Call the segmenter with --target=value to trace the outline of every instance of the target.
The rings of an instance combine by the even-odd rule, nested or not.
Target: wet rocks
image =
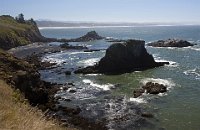
[[[75,46],[70,45],[67,43],[63,43],[65,44],[61,44],[60,47],[66,49],[75,49],[79,50],[88,49],[87,47],[83,46],[77,46],[79,45]]]
[[[34,65],[37,69],[42,70],[46,69],[50,69],[57,64],[55,63],[51,63],[46,61],[42,62],[41,63],[40,55],[34,54],[31,55],[24,58],[24,60],[25,60],[29,63]]]
[[[71,89],[70,88],[69,93],[75,93],[77,91],[73,89]]]
[[[155,83],[151,82],[147,82],[149,83],[146,83],[146,85],[142,87],[142,88],[146,90],[147,93],[152,94],[156,94],[163,93],[167,91],[167,87],[162,84]]]
[[[100,51],[100,49],[86,49],[88,50],[84,50],[84,52],[93,52]]]
[[[65,75],[71,75],[71,71],[65,71]]]
[[[63,111],[65,114],[70,115],[76,115],[80,113],[81,111],[82,110],[78,107],[73,107],[75,108],[69,107],[65,107],[59,106],[59,109]]]
[[[144,89],[140,88],[141,89],[136,89],[133,91],[134,97],[135,98],[136,98],[142,95],[145,91]]]
[[[75,74],[81,74],[79,73],[85,74],[98,73],[99,73],[98,68],[96,65],[94,66],[89,66],[85,68],[79,68],[79,69],[74,71]]]
[[[145,48],[145,41],[139,40],[129,40],[123,43],[117,43],[113,44],[106,50],[106,54],[99,62],[99,63],[94,66],[92,66],[77,70],[75,73],[81,73],[85,74],[92,73],[99,73],[112,74],[116,74],[130,72],[138,70],[143,70],[152,68],[162,66],[165,64],[170,64],[167,62],[155,62],[152,55],[149,54]]]
[[[194,44],[192,44],[189,42],[185,40],[173,39],[169,39],[167,40],[159,40],[155,42],[150,42],[152,43],[147,44],[148,46],[159,47],[183,47],[194,46]]]
[[[134,98],[136,98],[142,95],[142,94],[146,92],[148,94],[157,94],[167,92],[167,86],[164,86],[166,85],[150,82],[146,83],[143,87],[142,85],[142,88],[137,89],[133,91]]]
[[[141,116],[147,118],[153,118],[154,117],[153,114],[145,112],[141,113]]]

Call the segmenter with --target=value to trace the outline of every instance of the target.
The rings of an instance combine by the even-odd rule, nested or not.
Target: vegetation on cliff
[[[48,41],[49,39],[42,36],[40,33],[36,23],[33,19],[28,20],[24,20],[23,17],[22,13],[20,16],[15,18],[8,15],[4,15],[0,16],[0,48],[8,50],[6,49],[8,49],[19,46],[29,44],[33,42],[41,42]]]
[[[0,129],[6,129],[25,130],[43,130],[47,129],[52,130],[68,130],[71,128],[64,128],[58,125],[55,121],[49,120],[48,121],[44,114],[41,111],[34,107],[32,107],[26,103],[21,95],[18,91],[14,90],[7,84],[4,81],[0,80],[0,125]]]
[[[4,51],[0,49],[0,114],[0,129],[14,129],[18,130],[25,129],[35,130],[54,129],[62,130],[63,129],[71,129],[67,127],[63,128],[55,122],[51,120],[47,120],[47,117],[39,110],[35,107],[31,107],[28,102],[32,105],[37,105],[44,110],[49,107],[48,106],[50,98],[51,85],[41,80],[40,81],[40,76],[35,65],[27,62],[23,60],[19,59]]]

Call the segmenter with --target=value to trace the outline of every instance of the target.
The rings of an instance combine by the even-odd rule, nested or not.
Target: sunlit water
[[[193,47],[179,48],[160,48],[146,47],[149,53],[153,54],[156,61],[169,61],[170,65],[144,71],[128,73],[120,75],[103,75],[99,74],[83,75],[76,75],[74,74],[67,76],[63,73],[67,70],[73,71],[80,67],[84,67],[93,65],[101,59],[105,54],[104,50],[97,52],[86,52],[74,50],[70,50],[52,54],[48,54],[43,57],[43,60],[57,63],[59,67],[54,69],[41,71],[42,78],[48,81],[59,83],[73,82],[75,86],[76,93],[70,93],[67,91],[62,91],[56,95],[62,95],[63,98],[69,98],[73,100],[70,102],[60,101],[64,105],[77,105],[84,109],[82,115],[92,120],[102,119],[106,118],[110,122],[106,125],[110,128],[119,129],[133,129],[133,123],[136,119],[136,108],[143,108],[140,110],[149,111],[155,115],[155,119],[149,119],[147,120],[156,126],[147,125],[140,129],[162,129],[164,128],[168,130],[200,130],[200,26],[175,26],[163,27],[161,26],[157,27],[146,27],[102,28],[87,28],[53,29],[44,29],[40,30],[44,36],[62,38],[75,38],[83,35],[89,31],[94,30],[102,36],[123,39],[128,39],[132,38],[137,39],[142,39],[148,42],[162,39],[177,38],[188,40],[198,45]],[[143,95],[138,99],[133,98],[133,90],[139,87],[149,81],[156,82],[164,84],[168,86],[168,93],[157,95]],[[74,45],[78,44],[85,45],[92,49],[106,49],[111,44],[103,40],[84,43],[69,43]],[[123,115],[127,115],[127,121],[116,122],[115,119],[120,119]],[[50,43],[56,45],[59,43]]]

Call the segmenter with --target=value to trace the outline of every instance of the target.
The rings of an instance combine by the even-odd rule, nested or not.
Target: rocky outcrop
[[[18,89],[24,94],[25,98],[29,100],[30,104],[35,105],[40,104],[44,104],[48,102],[49,101],[49,97],[48,86],[49,88],[50,84],[40,80],[40,75],[35,66],[27,62],[17,58],[1,50],[0,51],[0,79],[7,81],[7,83],[11,84],[14,88]]]
[[[103,37],[99,36],[99,34],[94,31],[90,31],[92,32],[89,32],[85,35],[79,38],[73,39],[72,40],[72,41],[79,42],[86,42],[90,41],[99,40],[103,39]]]
[[[140,96],[144,93],[146,92],[148,94],[157,94],[167,92],[167,86],[164,86],[166,85],[150,82],[146,83],[143,87],[142,85],[142,88],[136,89],[133,91],[134,98],[136,98]]]
[[[194,44],[192,44],[189,42],[185,40],[173,39],[169,39],[167,40],[159,40],[155,42],[150,42],[152,43],[147,44],[148,46],[159,47],[183,47],[194,46]]]
[[[145,41],[139,40],[129,40],[123,43],[117,43],[113,44],[106,50],[106,54],[99,62],[99,63],[94,66],[92,66],[77,70],[75,73],[85,73],[83,74],[92,73],[102,73],[109,74],[109,73],[113,74],[130,72],[138,70],[143,70],[152,68],[162,66],[165,64],[170,64],[167,62],[155,62],[155,61],[152,55],[149,54],[145,48]]]

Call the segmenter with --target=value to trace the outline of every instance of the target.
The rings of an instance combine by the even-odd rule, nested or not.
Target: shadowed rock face
[[[170,39],[166,40],[161,40],[147,44],[148,46],[159,47],[183,47],[194,46],[194,44],[192,44],[189,42],[184,40],[174,39]]]
[[[123,43],[116,43],[111,45],[106,51],[106,55],[101,59],[97,65],[90,67],[86,67],[86,68],[75,71],[75,73],[114,73],[112,74],[119,73],[124,73],[139,70],[143,70],[160,66],[162,66],[165,64],[170,64],[167,62],[155,62],[152,55],[149,54],[145,48],[145,41],[139,40],[129,40]]]

